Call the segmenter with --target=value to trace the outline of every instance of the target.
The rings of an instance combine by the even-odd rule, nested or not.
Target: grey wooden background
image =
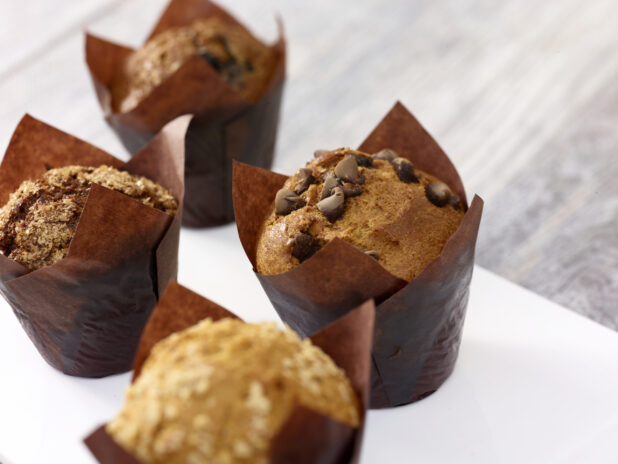
[[[398,98],[403,101],[437,139],[458,167],[470,194],[479,193],[487,201],[477,253],[479,264],[612,328],[618,329],[618,6],[617,0],[494,0],[313,0],[225,0],[223,4],[265,39],[276,38],[275,13],[284,19],[289,48],[288,84],[286,90],[275,165],[280,172],[290,173],[310,157],[315,148],[358,144]],[[103,122],[83,60],[83,29],[135,46],[141,43],[167,0],[0,0],[0,148],[3,152],[14,128],[25,111],[125,158],[127,154]]]

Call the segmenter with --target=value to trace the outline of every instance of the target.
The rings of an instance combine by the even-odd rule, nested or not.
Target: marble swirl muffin
[[[308,340],[301,340],[291,329],[279,330],[274,323],[249,324],[236,319],[226,318],[214,322],[209,317],[194,326],[171,335],[154,346],[138,377],[128,390],[124,407],[115,419],[106,425],[106,430],[119,444],[144,463],[268,463],[269,443],[288,418],[296,405],[300,404],[351,426],[357,427],[361,419],[361,404],[343,370],[337,367],[330,357]]]
[[[257,271],[262,274],[279,274],[290,270],[309,257],[334,238],[343,239],[378,260],[383,267],[395,276],[407,281],[414,279],[441,251],[452,234],[456,231],[464,216],[464,205],[445,183],[435,177],[415,168],[411,162],[388,148],[372,155],[347,148],[341,148],[333,151],[318,150],[314,159],[288,179],[277,193],[272,212],[263,224],[259,237],[256,254]]]
[[[199,19],[186,26],[168,29],[156,35],[127,58],[121,73],[112,89],[112,105],[115,111],[128,112],[135,108],[157,86],[176,71],[188,60],[194,56],[198,55],[208,62],[227,84],[231,86],[250,102],[254,102],[261,96],[273,69],[275,58],[272,50],[252,36],[248,31],[239,25],[227,23],[216,17]]]
[[[11,194],[8,201],[0,210],[0,250],[5,256],[18,262],[30,270],[34,270],[51,265],[66,257],[92,184],[94,183],[129,196],[143,203],[172,215],[177,211],[178,203],[170,191],[158,184],[144,177],[137,176],[104,165],[97,167],[73,166],[50,169],[38,179],[24,181],[15,192]]]

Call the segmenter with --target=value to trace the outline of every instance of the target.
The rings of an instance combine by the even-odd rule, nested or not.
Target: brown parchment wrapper
[[[192,116],[183,116],[167,124],[158,135],[126,164],[107,153],[85,142],[26,115],[15,130],[0,167],[0,204],[5,204],[23,180],[39,178],[47,169],[70,165],[97,166],[105,164],[138,175],[143,175],[171,190],[179,203],[179,210],[174,217],[117,192],[93,183],[66,258],[52,265],[31,271],[0,253],[0,291],[11,306],[26,332],[45,360],[55,368],[67,374],[85,377],[101,377],[130,370],[142,330],[160,295],[177,273],[178,246],[184,191],[184,134]]]
[[[186,192],[183,225],[191,227],[207,227],[234,221],[232,197],[232,163],[234,159],[256,166],[268,168],[272,165],[285,73],[285,44],[279,20],[279,40],[271,46],[277,58],[269,81],[262,96],[254,103],[249,102],[225,82],[205,60],[196,55],[157,87],[129,113],[113,112],[111,105],[111,87],[131,49],[86,33],[86,58],[98,99],[108,122],[130,153],[134,153],[146,143],[169,121],[183,114],[195,114],[186,134],[185,183]],[[172,0],[150,34],[150,38],[165,30],[189,24],[199,18],[218,17],[223,21],[243,27],[228,13],[209,0]]]
[[[360,428],[353,428],[300,405],[295,408],[288,420],[271,442],[270,464],[337,464],[358,463],[366,410],[368,406],[372,340],[373,336],[375,311],[373,301],[369,300],[352,310],[311,337],[312,342],[323,349],[345,371],[354,389],[362,400],[362,419]],[[220,306],[175,283],[171,282],[145,327],[134,364],[134,380],[138,375],[152,348],[157,342],[173,333],[187,328],[208,317],[217,320],[227,317],[237,317]],[[83,441],[101,464],[140,464],[138,460],[116,443],[105,430],[105,426],[101,426]]]
[[[384,408],[406,404],[420,399],[434,392],[452,372],[458,353],[474,260],[474,252],[483,203],[482,199],[476,195],[468,209],[464,188],[457,172],[445,153],[405,107],[398,102],[358,149],[372,154],[384,148],[395,149],[398,154],[411,160],[416,167],[443,180],[459,195],[467,210],[461,224],[437,257],[410,283],[393,276],[375,260],[341,239],[333,240],[314,255],[290,271],[276,275],[256,275],[281,318],[302,335],[311,335],[366,299],[373,298],[376,303],[376,321],[373,351],[371,408]],[[263,221],[270,214],[276,193],[286,180],[286,176],[236,162],[234,169],[234,200],[238,232],[245,251],[255,269],[256,246]]]

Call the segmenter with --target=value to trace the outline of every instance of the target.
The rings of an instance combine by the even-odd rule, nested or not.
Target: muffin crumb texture
[[[270,442],[298,403],[352,426],[358,426],[360,419],[359,401],[343,370],[337,367],[330,357],[308,340],[301,340],[291,329],[279,330],[274,323],[249,324],[233,319],[225,319],[215,322],[207,318],[197,325],[172,335],[155,345],[138,378],[128,389],[125,405],[117,417],[107,425],[107,432],[119,443],[145,463],[267,463]]]
[[[168,29],[155,36],[128,57],[112,88],[112,104],[115,111],[127,112],[133,109],[152,92],[152,90],[175,72],[193,56],[199,56],[211,65],[224,81],[251,102],[256,101],[263,92],[274,67],[275,59],[274,52],[254,37],[241,26],[227,23],[217,18],[198,19],[187,26]]]
[[[158,184],[144,177],[135,176],[108,166],[103,165],[98,167],[68,166],[48,170],[40,179],[24,181],[16,191],[10,195],[9,200],[0,210],[0,249],[3,254],[32,270],[53,264],[66,257],[92,184],[94,183],[122,193],[153,207],[172,215],[176,213],[178,204],[171,192]]]
[[[317,150],[314,159],[287,180],[276,196],[273,210],[262,226],[256,252],[256,268],[261,274],[279,274],[290,270],[314,254],[334,238],[343,239],[379,262],[389,272],[406,281],[414,279],[442,250],[463,219],[464,207],[459,197],[444,183],[435,177],[418,169],[407,159],[399,156],[394,150],[385,149],[372,155],[347,148],[332,150]]]

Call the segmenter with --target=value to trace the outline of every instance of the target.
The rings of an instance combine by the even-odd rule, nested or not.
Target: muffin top
[[[132,174],[103,165],[98,167],[68,166],[49,170],[39,179],[24,181],[17,190],[10,195],[9,200],[0,210],[0,252],[31,270],[54,264],[66,256],[88,196],[92,183],[120,192],[153,207],[172,215],[176,213],[178,204],[171,192],[160,185],[144,177],[131,175]]]
[[[308,339],[302,340],[291,329],[279,330],[274,323],[248,324],[239,320],[226,318],[215,322],[208,318],[194,326],[165,338],[154,346],[137,379],[128,389],[125,404],[118,416],[107,425],[107,432],[122,446],[145,463],[267,463],[271,440],[290,415],[296,405],[300,404],[352,426],[358,426],[360,421],[360,403],[343,370],[337,367],[330,357]]]
[[[342,239],[370,255],[392,274],[406,281],[414,279],[428,263],[440,254],[445,244],[458,227],[464,215],[464,208],[458,196],[453,193],[447,185],[435,177],[415,168],[411,162],[388,148],[372,155],[346,148],[330,151],[318,150],[314,159],[287,180],[276,196],[272,211],[263,224],[258,241],[256,253],[256,270],[263,274],[279,274],[290,270],[309,257],[334,238]]]
[[[227,23],[215,17],[206,19],[197,20],[187,26],[168,29],[156,35],[127,58],[122,72],[116,84],[112,89],[112,104],[115,111],[126,112],[130,111],[154,89],[192,57],[198,54],[211,65],[225,81],[249,101],[256,101],[263,92],[276,60],[273,51],[240,26]]]

